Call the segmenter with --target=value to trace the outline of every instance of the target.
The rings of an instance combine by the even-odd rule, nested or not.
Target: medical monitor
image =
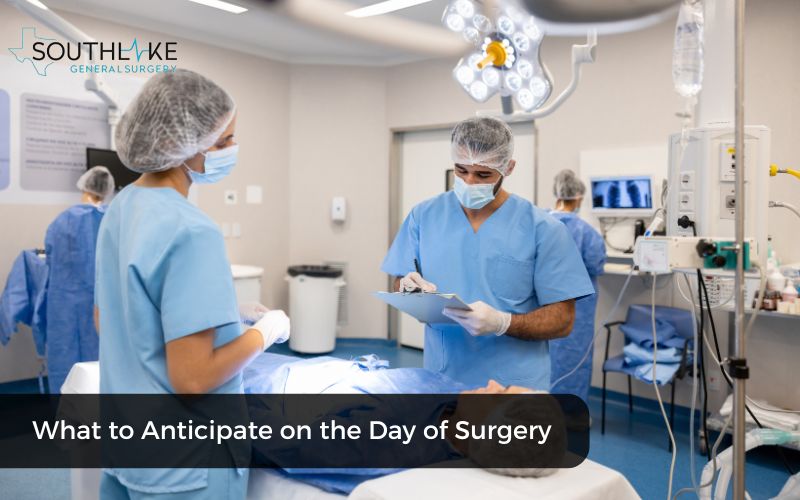
[[[598,177],[590,178],[591,190],[592,212],[599,217],[634,217],[651,215],[654,211],[652,181],[652,176],[615,176],[613,177]]]
[[[115,151],[111,150],[92,148],[87,148],[87,170],[95,166],[104,166],[108,168],[115,182],[115,189],[117,193],[123,188],[137,180],[141,174],[128,169],[121,161]]]

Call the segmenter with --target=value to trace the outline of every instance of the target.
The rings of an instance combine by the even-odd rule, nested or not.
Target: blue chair
[[[652,347],[652,326],[651,305],[631,305],[628,310],[625,321],[610,322],[604,325],[607,333],[603,369],[601,435],[605,430],[606,400],[606,381],[608,372],[627,374],[628,384],[628,398],[629,412],[633,413],[633,403],[631,381],[632,377],[642,380],[636,373],[636,367],[627,366],[622,353],[610,358],[609,351],[612,328],[616,326],[624,334],[626,345],[631,342],[647,347]],[[656,336],[659,348],[677,347],[682,350],[679,368],[669,381],[662,383],[671,385],[670,423],[674,429],[674,412],[675,380],[683,378],[686,374],[691,372],[691,358],[688,354],[693,348],[694,331],[691,312],[687,310],[664,306],[655,306]]]

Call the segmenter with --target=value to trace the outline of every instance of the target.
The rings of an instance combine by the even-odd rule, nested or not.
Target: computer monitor
[[[141,174],[128,169],[121,161],[115,151],[111,150],[92,148],[87,148],[87,170],[95,166],[104,166],[108,168],[115,182],[115,186],[116,192],[137,180]]]
[[[591,187],[592,211],[597,217],[633,217],[650,215],[654,212],[652,183],[652,176],[615,176],[613,177],[602,177],[590,178]]]

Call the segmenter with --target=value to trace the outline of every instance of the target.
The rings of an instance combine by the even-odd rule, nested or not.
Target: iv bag
[[[674,88],[683,97],[697,96],[702,87],[704,65],[703,58],[704,17],[702,0],[684,0],[680,8],[675,33],[672,68]]]

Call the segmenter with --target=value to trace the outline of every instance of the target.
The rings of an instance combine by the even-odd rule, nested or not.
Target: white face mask
[[[495,191],[496,184],[468,184],[460,177],[456,176],[454,184],[454,192],[459,201],[465,208],[474,209],[478,209],[482,208],[495,199]]]

